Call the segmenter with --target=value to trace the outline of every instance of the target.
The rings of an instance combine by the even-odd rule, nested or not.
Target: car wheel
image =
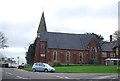
[[[36,69],[34,68],[31,70],[34,72],[36,72]]]
[[[53,73],[55,73],[55,71],[50,71]]]
[[[47,68],[46,70],[45,68],[44,72],[48,72]]]

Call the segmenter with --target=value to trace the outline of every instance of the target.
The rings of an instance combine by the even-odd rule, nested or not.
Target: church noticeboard
[[[45,57],[45,54],[41,54],[41,57]]]

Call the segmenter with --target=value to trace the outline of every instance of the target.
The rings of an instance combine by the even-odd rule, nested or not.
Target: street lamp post
[[[19,57],[17,57],[18,61],[18,67],[19,65]]]
[[[15,59],[11,57],[11,68],[12,66],[12,59]]]

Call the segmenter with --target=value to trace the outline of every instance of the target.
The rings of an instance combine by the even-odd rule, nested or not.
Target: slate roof
[[[113,49],[113,43],[107,42],[103,42],[101,46],[101,50],[104,51],[113,51],[112,47]]]
[[[87,34],[77,34],[63,33],[49,32],[41,32],[40,35],[40,41],[44,41],[47,42],[47,48],[52,49],[63,49],[78,50],[87,50],[87,47],[90,42],[90,41],[94,39],[100,46],[101,47],[101,51],[109,52],[113,51],[113,48],[118,46],[118,42],[119,44],[120,42],[117,41],[119,40],[111,42],[107,42],[101,41],[103,42],[98,42],[97,38],[93,35]]]
[[[87,47],[90,41],[93,39],[97,40],[95,36],[87,34],[74,34],[62,33],[48,32],[41,32],[40,35],[40,41],[46,41],[47,43],[47,47],[51,49],[69,49],[73,50],[71,49],[78,50],[87,50]]]
[[[102,42],[101,45],[101,50],[104,51],[113,51],[113,48],[115,48],[119,46],[120,46],[120,39],[110,42]]]

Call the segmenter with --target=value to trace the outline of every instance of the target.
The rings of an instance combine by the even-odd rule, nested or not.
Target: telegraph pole
[[[17,57],[18,61],[18,67],[19,65],[19,57]]]

